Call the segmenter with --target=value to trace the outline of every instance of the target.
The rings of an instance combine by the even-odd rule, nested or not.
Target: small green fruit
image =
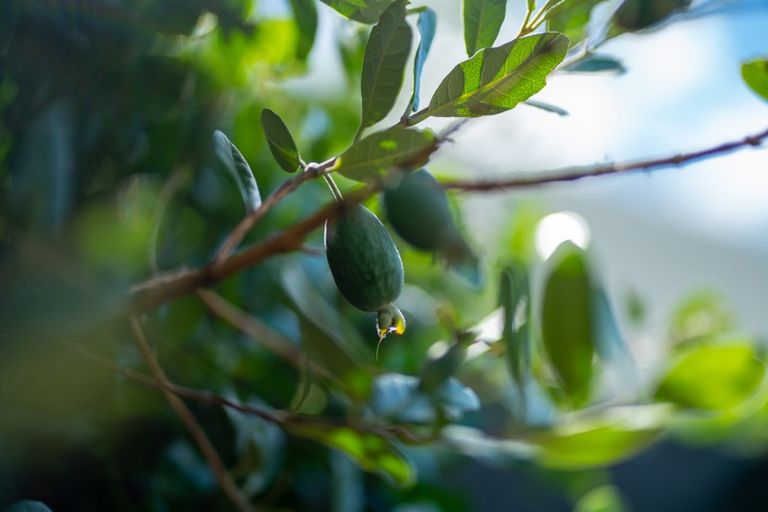
[[[378,312],[377,325],[380,337],[394,331],[401,335],[405,328],[405,323],[401,313],[392,303],[397,299],[401,292],[404,279],[403,265],[398,251],[387,230],[376,216],[363,206],[356,205],[349,208],[335,221],[327,222],[325,228],[325,246],[328,263],[337,287],[343,296],[352,304],[363,311]]]

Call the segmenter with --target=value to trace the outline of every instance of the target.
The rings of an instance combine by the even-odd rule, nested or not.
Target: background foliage
[[[390,189],[388,199],[366,198],[366,205],[393,228],[396,211],[418,201],[391,196],[400,174],[422,167],[447,139],[446,125],[420,126],[430,117],[475,117],[498,114],[524,102],[559,113],[559,107],[530,101],[551,72],[619,70],[623,64],[595,51],[608,39],[673,22],[690,3],[659,0],[612,2],[615,11],[596,32],[588,24],[595,1],[530,2],[518,40],[496,41],[507,3],[488,0],[464,0],[463,16],[467,54],[434,91],[417,91],[437,23],[435,12],[404,0],[334,1],[295,0],[256,6],[248,0],[145,1],[139,2],[7,0],[0,9],[0,507],[17,503],[11,510],[45,510],[44,505],[19,500],[41,500],[54,510],[230,510],[234,505],[154,380],[124,311],[132,311],[132,286],[155,275],[207,265],[242,218],[269,203],[268,192],[316,171],[295,193],[286,194],[247,234],[242,246],[257,246],[314,214],[332,198],[318,174],[330,169],[348,199],[363,182]],[[461,195],[437,193],[432,209],[452,217],[449,240],[425,253],[394,234],[406,271],[406,288],[397,302],[409,322],[405,335],[385,341],[377,361],[373,316],[355,309],[339,294],[322,253],[322,230],[314,230],[304,245],[211,283],[211,290],[186,295],[141,312],[141,327],[171,383],[193,389],[183,396],[242,494],[258,508],[284,510],[469,510],[484,502],[451,486],[451,479],[471,482],[491,465],[515,469],[549,490],[520,492],[522,506],[588,511],[629,509],[609,469],[661,440],[722,447],[754,458],[764,453],[767,412],[764,351],[715,296],[696,295],[670,315],[665,364],[651,375],[638,372],[588,250],[566,242],[543,264],[534,255],[535,212],[498,225],[508,240],[498,251],[480,252],[456,215]],[[318,10],[330,7],[348,19],[333,40],[352,94],[338,100],[309,99],[282,86],[306,72],[318,25]],[[768,98],[768,67],[762,58],[743,64],[743,78],[759,97]],[[402,96],[409,98],[402,120],[393,127],[379,125]],[[455,182],[448,187],[473,190],[472,183]],[[758,145],[765,134],[735,144]]]

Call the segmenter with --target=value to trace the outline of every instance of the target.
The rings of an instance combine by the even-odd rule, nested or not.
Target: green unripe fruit
[[[364,207],[358,205],[347,208],[337,220],[325,224],[325,246],[328,263],[338,289],[347,300],[356,307],[364,311],[379,312],[378,324],[380,337],[392,331],[400,333],[404,330],[404,321],[399,311],[391,304],[401,294],[404,278],[403,265],[398,251],[387,230],[375,215]]]
[[[435,252],[455,244],[461,238],[454,225],[447,196],[437,180],[425,169],[419,169],[404,177],[396,187],[386,190],[383,194],[383,202],[387,218],[394,229],[400,237],[414,247],[424,251]]]

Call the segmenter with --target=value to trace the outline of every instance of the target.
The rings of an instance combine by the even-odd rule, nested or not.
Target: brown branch
[[[210,441],[199,423],[189,409],[179,397],[169,389],[172,385],[164,372],[147,341],[139,321],[136,317],[130,317],[130,323],[136,345],[140,351],[156,382],[161,385],[163,394],[170,405],[180,418],[203,454],[215,476],[222,490],[240,512],[254,512],[254,508],[240,490],[232,479],[218,453]]]
[[[552,183],[576,181],[581,179],[613,174],[622,174],[635,171],[650,170],[679,166],[699,160],[721,155],[749,147],[759,147],[768,136],[768,128],[766,130],[744,138],[700,150],[662,158],[642,160],[623,164],[610,164],[588,167],[575,167],[536,173],[528,175],[508,175],[486,180],[452,180],[441,182],[445,188],[465,191],[480,192],[525,188]]]

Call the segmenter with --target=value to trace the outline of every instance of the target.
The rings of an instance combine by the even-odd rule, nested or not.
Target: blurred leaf
[[[367,471],[376,472],[387,477],[394,483],[400,486],[411,485],[415,480],[415,470],[394,445],[386,438],[373,432],[357,430],[351,427],[314,424],[289,423],[285,425],[290,434],[315,440],[343,452],[349,456],[361,467]]]
[[[260,207],[262,202],[257,183],[249,165],[235,145],[231,142],[223,132],[216,130],[213,135],[214,150],[217,156],[234,178],[241,192],[245,207],[248,212],[254,211]]]
[[[742,77],[744,81],[753,91],[764,99],[768,101],[768,59],[763,58],[753,60],[742,64],[741,71]]]
[[[576,404],[584,403],[589,397],[594,351],[595,333],[591,303],[591,280],[583,250],[570,242],[565,242],[559,246],[555,253],[550,259],[550,271],[545,281],[543,301],[541,309],[541,321],[542,341],[548,358],[563,390]]]
[[[300,59],[306,59],[313,47],[317,30],[318,20],[318,15],[315,0],[290,0],[291,7],[296,24],[298,28],[297,57]]]
[[[24,501],[16,502],[7,508],[5,512],[52,512],[50,508],[43,503],[39,501],[26,500]]]
[[[513,108],[519,103],[526,100],[545,86],[547,76],[563,60],[568,47],[568,40],[560,34],[549,32],[517,39],[498,47],[481,50],[471,58],[457,65],[445,78],[438,87],[430,102],[428,115],[439,117],[472,117],[496,114]]]
[[[591,54],[589,56],[563,68],[563,71],[582,73],[590,73],[609,72],[619,74],[625,73],[626,69],[620,61],[613,57],[597,54]]]
[[[370,353],[356,331],[338,311],[327,302],[311,284],[304,273],[298,265],[289,264],[283,267],[281,278],[284,290],[311,324],[304,323],[302,338],[306,348],[319,363],[329,370],[330,374],[338,377],[347,392],[356,399],[364,400],[369,396],[372,388],[372,378],[366,364],[370,359]]]
[[[380,177],[395,169],[410,170],[423,165],[429,160],[429,156],[437,149],[436,139],[432,131],[409,128],[393,128],[372,134],[355,143],[340,156],[334,170],[342,175],[357,181],[365,181]]]
[[[507,0],[463,0],[463,18],[465,46],[468,55],[472,56],[480,49],[492,46],[495,41],[505,17]]]
[[[330,455],[330,462],[332,478],[332,508],[333,512],[358,512],[365,509],[366,498],[364,476],[359,467],[345,453],[338,451],[333,451]]]
[[[427,424],[435,421],[437,417],[435,407],[441,407],[443,416],[452,421],[458,421],[465,412],[474,411],[480,409],[480,403],[478,397],[472,389],[465,386],[455,377],[450,377],[441,384],[434,392],[429,395],[423,392],[420,385],[421,380],[414,376],[391,373],[387,373],[379,376],[375,379],[373,392],[370,403],[372,411],[379,417],[405,422]]]
[[[575,505],[573,512],[628,512],[630,509],[623,499],[617,487],[610,485],[603,485],[589,491],[581,497]]]
[[[359,22],[371,24],[376,23],[383,12],[394,0],[321,0],[327,5],[331,7],[344,16]]]
[[[410,51],[412,39],[412,31],[405,19],[406,0],[397,0],[385,10],[377,24],[373,27],[365,50],[361,80],[362,110],[361,128],[366,128],[382,120],[392,109],[402,86],[404,72]]]
[[[728,332],[734,328],[733,312],[729,309],[724,297],[714,292],[703,291],[691,295],[683,300],[677,307],[673,314],[669,332],[669,336],[673,343],[680,343],[708,337],[712,335]]]
[[[650,26],[662,20],[674,12],[675,10],[687,8],[690,4],[692,0],[625,0],[616,12],[614,18],[616,25],[622,29],[630,31],[639,30]]]
[[[570,114],[566,110],[560,107],[548,103],[535,100],[525,100],[524,104],[529,106],[535,108],[559,115],[560,116],[567,116]]]
[[[456,334],[456,340],[449,346],[445,352],[437,357],[432,357],[425,360],[420,371],[420,377],[421,381],[420,388],[430,395],[438,391],[446,380],[455,375],[464,361],[467,346],[474,341],[474,334],[469,332],[465,332]]]
[[[758,359],[753,344],[748,341],[738,341],[718,344],[713,343],[690,345],[682,349],[676,356],[659,384],[655,395],[657,400],[670,401],[685,407],[705,409],[719,409],[735,407],[753,395],[763,380],[765,373],[765,365]]]
[[[235,431],[235,449],[240,461],[235,471],[246,474],[245,483],[242,490],[249,496],[253,496],[265,490],[277,474],[282,464],[284,445],[285,440],[283,432],[279,426],[251,414],[247,414],[229,407],[224,409]],[[251,399],[245,405],[262,408],[268,410],[268,405],[258,399]],[[239,402],[231,393],[226,396],[232,401]]]
[[[552,9],[547,16],[547,29],[553,31],[562,33],[569,38],[571,45],[575,45],[587,36],[587,27],[589,22],[592,9],[603,0],[565,0]]]
[[[431,8],[427,8],[419,14],[417,25],[420,37],[420,42],[415,55],[413,75],[413,89],[406,115],[410,112],[418,110],[420,102],[420,85],[423,68],[430,50],[436,31],[437,17],[435,12]]]
[[[536,460],[543,465],[555,469],[580,470],[614,464],[635,454],[648,446],[656,440],[667,421],[669,408],[662,405],[650,405],[646,406],[615,407],[600,416],[592,417],[576,418],[571,421],[564,421],[547,432],[531,436],[526,440],[537,447]]]
[[[499,303],[502,308],[502,317],[503,321],[502,340],[506,348],[507,365],[521,398],[525,397],[526,382],[529,378],[531,358],[530,294],[528,272],[523,263],[515,263],[505,267],[501,272],[499,291]]]
[[[606,360],[614,360],[620,358],[626,360],[632,361],[632,356],[619,327],[612,305],[604,289],[598,286],[593,289],[592,296],[592,304],[594,317],[595,337],[595,345],[599,356]]]
[[[291,173],[296,172],[301,166],[301,159],[295,143],[287,127],[279,116],[269,109],[263,109],[261,117],[261,123],[271,152],[275,160],[284,171]]]

